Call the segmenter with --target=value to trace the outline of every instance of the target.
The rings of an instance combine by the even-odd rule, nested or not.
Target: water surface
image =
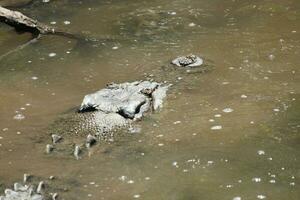
[[[44,22],[92,38],[93,42],[84,42],[58,36],[46,36],[20,50],[10,54],[0,60],[0,185],[9,186],[21,179],[24,172],[46,178],[54,174],[61,199],[170,199],[174,200],[211,199],[273,199],[300,199],[298,182],[300,174],[299,164],[300,95],[299,57],[300,45],[300,5],[297,0],[251,1],[192,0],[158,1],[111,0],[107,1],[94,0],[82,1],[52,1],[48,3],[35,2],[19,10]],[[69,156],[49,156],[44,153],[45,143],[41,138],[47,138],[47,127],[63,113],[79,105],[84,95],[104,87],[106,83],[139,80],[150,74],[156,80],[174,83],[163,109],[138,123],[142,131],[137,134],[124,134],[111,143],[104,143],[95,147],[91,153],[78,161]],[[168,64],[173,57],[193,53],[203,56],[209,68],[205,73],[192,73],[182,69],[174,69]],[[0,55],[31,40],[30,34],[17,34],[6,25],[0,25]]]

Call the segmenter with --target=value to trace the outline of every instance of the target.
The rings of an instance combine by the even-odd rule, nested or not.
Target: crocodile
[[[90,148],[97,140],[106,141],[112,141],[115,132],[123,128],[130,128],[133,122],[140,120],[148,113],[150,112],[159,110],[163,105],[163,101],[166,96],[166,93],[170,85],[148,81],[136,81],[134,82],[127,82],[118,84],[114,83],[109,84],[104,88],[94,93],[85,96],[78,110],[71,115],[67,114],[61,117],[54,122],[49,130],[49,133],[52,138],[52,144],[47,144],[45,152],[50,153],[55,150],[55,147],[62,143],[65,137],[69,137],[72,135],[78,135],[85,138],[80,144],[76,145],[73,152],[75,157],[78,157],[83,147],[86,148]]]

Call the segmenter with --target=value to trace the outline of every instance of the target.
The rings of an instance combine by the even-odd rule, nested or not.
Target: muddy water
[[[56,22],[56,26],[75,32],[81,31],[86,37],[93,38],[93,42],[83,42],[55,36],[41,37],[39,41],[0,59],[0,185],[2,189],[21,179],[23,173],[30,173],[45,179],[52,175],[58,178],[55,183],[61,198],[68,199],[204,199],[279,199],[300,199],[299,181],[300,171],[299,165],[300,93],[299,57],[300,45],[300,8],[297,0],[275,1],[209,1],[205,0],[173,1],[90,1],[52,1],[48,3],[35,2],[20,10],[47,23]],[[84,95],[104,87],[107,82],[121,82],[143,79],[147,73],[157,80],[166,80],[174,84],[162,111],[147,117],[137,125],[141,127],[141,133],[123,135],[110,144],[104,143],[95,147],[79,161],[67,156],[49,156],[44,153],[47,127],[63,113],[79,105]],[[206,73],[195,73],[180,69],[175,69],[168,65],[171,58],[192,52],[201,55],[209,65]],[[8,27],[0,25],[0,49],[1,55],[30,40],[30,35],[16,34]]]

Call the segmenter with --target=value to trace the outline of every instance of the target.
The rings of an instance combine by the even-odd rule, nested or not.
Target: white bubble
[[[265,151],[263,150],[258,150],[257,153],[259,155],[265,155]]]
[[[218,130],[222,129],[222,126],[220,125],[215,125],[217,126],[213,126],[212,125],[211,130]]]
[[[22,120],[26,117],[22,114],[18,114],[14,116],[14,119],[17,120]]]
[[[34,76],[30,78],[33,80],[37,80],[39,78],[35,76]]]
[[[265,199],[267,197],[264,195],[257,195],[257,198],[260,199]]]
[[[238,196],[236,197],[235,197],[231,200],[242,200],[242,198]]]
[[[64,24],[67,25],[71,24],[71,22],[66,20],[65,22],[64,20]]]
[[[117,46],[112,47],[113,50],[116,50],[120,47]]]
[[[251,179],[253,180],[251,181],[256,182],[261,182],[261,178],[257,177]]]
[[[221,114],[215,114],[214,117],[218,118],[222,116]]]
[[[271,54],[268,56],[270,60],[274,60],[275,58],[276,57],[272,54]]]
[[[222,110],[224,111],[222,112],[228,113],[233,112],[233,109],[231,108],[226,108]]]
[[[195,27],[196,25],[196,24],[192,22],[193,23],[189,23],[189,27]]]
[[[48,56],[51,57],[55,57],[56,55],[56,53],[49,53]]]
[[[268,182],[272,183],[276,183],[276,180],[273,179]]]
[[[127,179],[127,176],[122,175],[124,176],[119,177],[119,180],[124,181]]]
[[[140,194],[136,194],[132,196],[135,198],[140,198]]]

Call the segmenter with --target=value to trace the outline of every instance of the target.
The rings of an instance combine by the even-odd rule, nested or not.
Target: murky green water
[[[45,178],[55,175],[60,197],[66,199],[164,199],[181,200],[204,199],[263,199],[300,199],[299,181],[300,173],[300,135],[300,77],[299,73],[300,29],[300,5],[297,0],[249,1],[194,0],[156,1],[113,0],[57,1],[53,0],[48,3],[35,2],[19,10],[46,23],[56,22],[55,26],[93,38],[94,42],[81,42],[58,36],[44,36],[34,43],[1,59],[0,66],[0,185],[11,186],[13,182],[20,180],[23,174],[28,173]],[[142,129],[141,133],[117,137],[113,143],[99,145],[78,161],[70,157],[44,155],[45,144],[42,138],[47,138],[46,129],[61,114],[79,105],[84,95],[104,87],[106,83],[138,80],[145,78],[145,74],[153,74],[154,80],[167,80],[173,84],[163,110],[148,117],[138,124]],[[168,64],[173,57],[193,53],[203,56],[210,70],[204,73],[190,73],[185,70],[174,70]],[[8,26],[0,24],[0,53],[4,54],[29,40],[31,36],[27,34],[16,34]],[[18,114],[26,116],[21,120],[13,119]],[[223,112],[224,108],[232,108],[233,112]],[[70,20],[68,25],[63,23]]]

